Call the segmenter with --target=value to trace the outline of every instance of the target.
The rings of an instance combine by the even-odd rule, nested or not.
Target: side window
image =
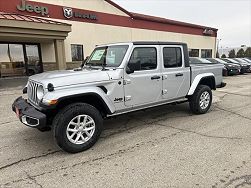
[[[135,71],[148,70],[156,69],[157,67],[157,52],[156,48],[152,47],[137,47],[139,48],[135,48],[131,56],[130,60],[128,64],[128,68],[129,68]]]
[[[176,47],[177,48],[170,47],[166,47],[168,48],[164,48],[163,51],[164,67],[166,68],[181,67],[182,65],[182,56],[181,49]]]

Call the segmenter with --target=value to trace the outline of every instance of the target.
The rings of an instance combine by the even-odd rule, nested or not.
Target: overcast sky
[[[134,12],[152,15],[180,21],[203,25],[218,28],[218,38],[223,40],[220,41],[220,47],[238,47],[242,45],[246,45],[251,46],[251,0],[113,0],[118,4],[130,12]]]

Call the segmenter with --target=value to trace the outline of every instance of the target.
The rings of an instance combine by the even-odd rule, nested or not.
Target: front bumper
[[[237,69],[232,68],[228,69],[228,74],[231,75],[235,75],[240,74],[240,70],[238,69]]]
[[[251,72],[250,67],[241,67],[241,73],[250,73]]]
[[[21,122],[26,125],[30,127],[37,128],[41,129],[42,128],[46,127],[46,115],[41,112],[37,110],[32,106],[24,99],[21,97],[20,97],[16,99],[12,105],[12,109],[16,114]]]

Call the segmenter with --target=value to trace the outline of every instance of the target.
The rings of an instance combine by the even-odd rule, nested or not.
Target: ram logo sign
[[[63,7],[65,8],[63,8],[64,16],[69,19],[73,17],[73,12],[72,8]]]
[[[97,20],[97,16],[93,14],[85,13],[84,11],[84,13],[77,11],[73,11],[73,9],[72,8],[64,7],[63,8],[64,17],[68,19],[75,18],[87,19],[92,20]]]

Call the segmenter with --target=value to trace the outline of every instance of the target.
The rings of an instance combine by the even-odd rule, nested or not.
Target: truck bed
[[[198,74],[209,73],[213,73],[215,77],[216,86],[221,84],[223,80],[222,74],[222,70],[224,66],[223,64],[211,63],[201,63],[196,64],[190,64],[191,70],[191,82],[192,84],[195,78]]]

